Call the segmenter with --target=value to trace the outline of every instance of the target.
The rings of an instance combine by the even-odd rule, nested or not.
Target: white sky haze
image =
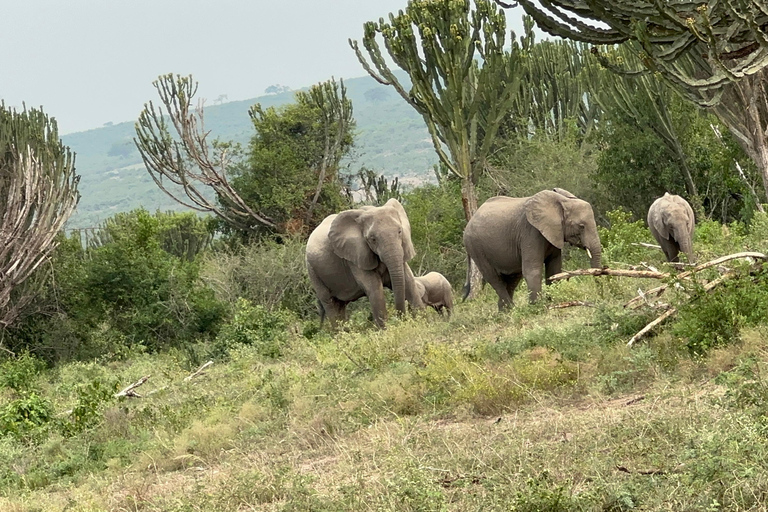
[[[151,83],[158,75],[166,73],[192,74],[200,84],[198,95],[210,102],[224,94],[229,102],[261,96],[269,85],[279,84],[298,89],[331,78],[352,78],[366,74],[347,43],[347,38],[362,39],[362,24],[405,8],[408,0],[5,0],[3,4],[3,28],[0,34],[3,61],[0,73],[0,97],[7,105],[40,107],[57,119],[61,134],[97,128],[108,122],[116,123],[136,119],[145,102],[157,97]],[[515,14],[515,29],[520,32],[519,14]]]

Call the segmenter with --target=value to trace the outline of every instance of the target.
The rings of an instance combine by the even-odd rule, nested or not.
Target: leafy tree
[[[147,169],[159,187],[179,203],[198,211],[213,213],[231,229],[249,233],[283,233],[311,224],[316,215],[314,211],[322,196],[333,195],[325,188],[335,183],[338,162],[351,144],[351,131],[354,125],[351,102],[347,98],[343,82],[339,85],[333,80],[313,86],[308,92],[297,93],[298,112],[290,111],[285,122],[280,121],[280,111],[254,106],[250,111],[257,133],[250,147],[250,157],[247,164],[241,165],[238,146],[227,142],[207,142],[209,132],[204,129],[202,103],[194,113],[190,106],[198,86],[191,78],[167,74],[153,82],[160,96],[161,107],[157,108],[151,102],[146,105],[137,122],[135,141]],[[269,147],[272,143],[287,143],[289,148]],[[297,151],[296,147],[303,143],[309,144],[306,151]],[[298,212],[304,214],[304,219],[292,216]],[[176,135],[172,137],[169,125],[173,126]],[[302,169],[290,167],[303,162]],[[264,184],[253,184],[254,180],[264,180]],[[248,190],[239,191],[238,186],[246,186]],[[278,128],[289,132],[280,134]],[[250,196],[246,200],[240,192]]]
[[[595,205],[601,210],[610,210],[622,205],[642,219],[653,200],[667,192],[685,195],[687,188],[685,173],[681,171],[681,160],[659,131],[651,127],[658,122],[658,108],[663,108],[668,121],[667,130],[673,135],[690,173],[690,178],[699,193],[694,205],[699,207],[698,213],[724,221],[748,218],[755,207],[755,196],[752,184],[760,181],[753,165],[746,165],[741,174],[737,166],[748,159],[734,139],[726,134],[721,136],[717,119],[674,94],[669,95],[662,104],[657,104],[641,89],[626,91],[625,101],[632,106],[631,115],[620,106],[609,107],[593,139],[601,150],[597,158],[598,164],[593,176],[596,189]]]
[[[33,109],[16,112],[0,104],[0,327],[7,327],[15,321],[41,289],[43,277],[37,270],[46,262],[57,243],[56,236],[74,210],[79,200],[77,189],[79,176],[75,174],[74,155],[59,139],[56,121],[39,110]]]
[[[351,103],[347,100],[343,83],[339,94],[334,81],[312,87],[308,92],[300,91],[295,94],[296,102],[285,106],[264,108],[257,103],[249,111],[256,132],[250,142],[246,161],[231,169],[231,184],[247,204],[260,204],[262,210],[279,225],[285,233],[308,233],[326,216],[348,206],[339,175],[340,161],[352,148],[354,121],[351,117]],[[344,121],[337,120],[333,113],[346,112]],[[230,207],[228,203],[223,203],[225,209]],[[338,103],[331,107],[328,102]]]

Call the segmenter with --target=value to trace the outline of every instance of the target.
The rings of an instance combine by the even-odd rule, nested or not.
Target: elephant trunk
[[[591,256],[590,264],[592,268],[602,268],[601,261],[601,251],[602,251],[599,237],[596,232],[594,235],[591,235],[584,240],[585,247],[589,252]]]
[[[380,254],[380,257],[386,266],[389,272],[391,284],[395,300],[395,307],[400,313],[405,313],[406,309],[406,295],[404,263],[404,256],[402,251],[393,250],[383,255]]]
[[[680,251],[684,252],[687,255],[689,263],[695,263],[696,259],[693,252],[692,243],[690,237],[686,235],[686,236],[680,238],[683,238],[679,242]]]

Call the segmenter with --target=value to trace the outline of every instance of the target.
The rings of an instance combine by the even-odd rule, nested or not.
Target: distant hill
[[[78,209],[68,224],[71,228],[95,226],[102,220],[118,212],[123,212],[142,206],[150,210],[177,210],[183,208],[158,189],[145,169],[133,142],[134,120],[91,130],[66,135],[61,138],[76,154],[77,171],[81,176],[80,187],[81,198]],[[355,172],[363,165],[389,177],[398,176],[403,183],[415,183],[433,179],[432,167],[437,161],[427,130],[421,117],[390,87],[382,86],[369,77],[345,80],[347,95],[352,100],[358,135],[353,155],[347,162],[351,171]],[[293,101],[294,91],[205,107],[205,124],[214,137],[246,143],[254,133],[248,114],[249,107],[257,102],[265,106],[281,105]]]

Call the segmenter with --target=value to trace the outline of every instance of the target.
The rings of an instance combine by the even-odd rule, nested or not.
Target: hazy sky
[[[406,0],[8,0],[3,3],[3,28],[0,33],[3,60],[0,72],[0,97],[7,105],[43,107],[46,112],[57,119],[61,134],[99,127],[108,122],[122,122],[136,119],[145,102],[157,98],[151,83],[158,75],[170,72],[193,75],[200,84],[198,95],[210,103],[221,95],[227,95],[228,102],[261,96],[268,85],[279,84],[298,89],[329,78],[351,78],[365,75],[347,42],[347,38],[361,39],[363,22],[373,20],[406,7]],[[520,14],[509,15],[512,28],[521,32]]]

